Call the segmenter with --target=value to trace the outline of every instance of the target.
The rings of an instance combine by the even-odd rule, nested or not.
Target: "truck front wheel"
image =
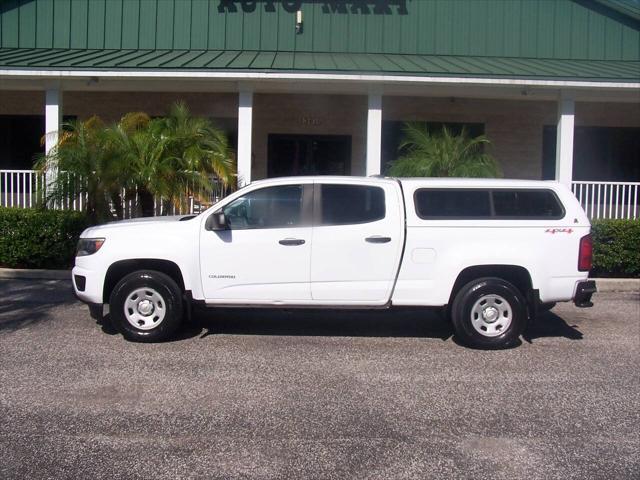
[[[477,348],[506,348],[515,344],[526,327],[527,319],[526,302],[521,292],[509,282],[496,277],[487,277],[473,280],[462,287],[456,295],[453,302],[451,313],[453,324],[457,338],[466,345]]]
[[[128,340],[140,342],[155,342],[165,340],[175,333],[179,327],[182,319],[182,298],[180,289],[174,280],[164,273],[150,270],[142,270],[131,273],[119,281],[111,293],[109,304],[110,316],[113,323]]]

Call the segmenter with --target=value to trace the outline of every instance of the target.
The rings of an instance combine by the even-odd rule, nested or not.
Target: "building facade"
[[[86,118],[96,115],[113,122],[129,111],[144,111],[153,116],[164,114],[174,100],[184,100],[195,114],[209,117],[228,133],[237,150],[239,183],[280,175],[325,174],[367,175],[384,173],[387,163],[397,158],[403,121],[424,121],[436,128],[444,125],[486,135],[491,142],[489,152],[498,160],[506,178],[556,179],[572,187],[592,216],[638,217],[638,187],[640,180],[640,6],[636,0],[5,0],[0,3],[0,170],[30,170],[34,152],[52,147],[63,118]],[[19,174],[4,174],[2,188],[5,205],[20,183]],[[40,147],[39,139],[47,132],[46,145]]]

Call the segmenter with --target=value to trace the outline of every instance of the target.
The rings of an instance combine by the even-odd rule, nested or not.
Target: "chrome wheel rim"
[[[155,328],[163,321],[166,311],[166,305],[164,299],[156,290],[147,287],[137,289],[133,291],[128,295],[124,305],[124,313],[127,320],[133,327],[142,330],[149,330]]]
[[[500,335],[507,331],[512,322],[513,316],[512,308],[505,298],[495,294],[489,294],[481,297],[475,302],[471,310],[470,319],[475,330],[482,335],[488,337],[495,337]]]

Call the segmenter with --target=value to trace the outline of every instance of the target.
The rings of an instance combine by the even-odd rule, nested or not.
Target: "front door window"
[[[302,207],[303,185],[286,185],[266,188],[251,192],[241,197],[224,207],[223,211],[232,230],[245,229],[274,228],[285,228],[299,226],[302,222]]]

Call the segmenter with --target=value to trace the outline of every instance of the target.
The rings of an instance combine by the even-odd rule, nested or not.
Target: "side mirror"
[[[229,230],[229,225],[227,219],[225,215],[222,211],[217,211],[219,212],[215,212],[207,218],[205,225],[205,229],[209,231],[216,231]]]

